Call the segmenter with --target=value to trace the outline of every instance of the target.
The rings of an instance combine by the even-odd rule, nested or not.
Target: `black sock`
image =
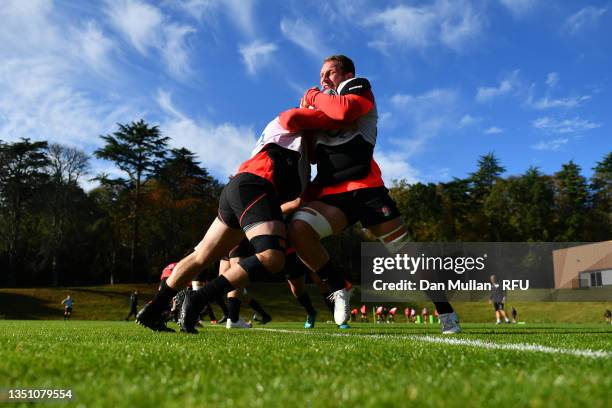
[[[178,291],[172,288],[167,285],[166,280],[163,280],[160,285],[160,288],[158,292],[151,303],[164,310],[169,305],[171,301],[178,292]]]
[[[261,316],[263,317],[265,316],[269,316],[268,314],[255,299],[251,299],[250,303],[249,301],[249,306]]]
[[[299,304],[303,306],[306,311],[308,315],[314,315],[316,312],[313,306],[312,305],[311,299],[308,293],[304,292],[303,294],[297,297],[297,300]]]
[[[225,302],[223,296],[220,295],[214,300],[216,303],[221,309],[224,316],[228,316],[229,312]]]
[[[222,296],[236,289],[223,275],[219,275],[201,288],[195,291],[196,298],[204,304],[206,303],[211,299],[215,299],[219,296]]]
[[[228,300],[228,316],[231,321],[235,323],[239,320],[239,315],[240,311],[241,301],[239,298],[233,297],[229,297]]]
[[[345,285],[344,275],[334,267],[334,266],[330,259],[320,270],[316,272],[317,274],[322,280],[329,288],[333,292],[339,290],[344,289]]]
[[[330,298],[332,292],[329,292],[322,295],[323,297],[324,302],[330,312],[334,313],[334,303]]]
[[[448,302],[434,302],[435,308],[439,315],[445,314],[447,313],[451,313],[454,311],[450,303]]]

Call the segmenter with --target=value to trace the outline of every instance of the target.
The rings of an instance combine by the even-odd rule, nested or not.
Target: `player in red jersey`
[[[364,303],[360,308],[361,322],[368,322],[367,309],[366,305]]]
[[[351,322],[355,322],[357,318],[358,313],[358,309],[357,308],[353,308],[352,310],[351,308]]]
[[[395,316],[397,313],[397,307],[391,307],[393,308],[389,309],[389,316],[387,322],[390,323],[395,323]]]
[[[382,306],[377,306],[375,310],[376,318],[376,323],[380,323],[384,320],[382,319],[383,315],[384,307]]]
[[[334,292],[333,297],[335,305],[334,319],[341,327],[349,318],[351,292],[345,285],[343,274],[335,270],[327,252],[320,242],[322,238],[339,232],[358,221],[385,244],[400,243],[409,240],[408,231],[394,202],[389,196],[382,179],[380,169],[372,157],[377,135],[377,114],[376,105],[369,81],[364,78],[356,78],[354,62],[344,55],[334,55],[324,60],[320,75],[321,92],[318,88],[309,89],[302,98],[301,106],[307,106],[323,112],[332,119],[352,123],[338,131],[322,133],[316,137],[314,149],[317,165],[317,175],[309,189],[313,199],[297,211],[289,225],[289,237],[303,262],[326,282]],[[448,301],[434,302],[441,315],[442,332],[447,334],[460,332],[459,320]],[[298,130],[302,129],[300,121],[295,119],[290,110],[281,115],[281,121],[287,129]]]
[[[225,255],[246,236],[256,253],[240,260],[222,275],[218,276],[196,291],[187,292],[183,303],[181,331],[196,333],[195,327],[200,312],[209,300],[247,286],[250,274],[256,272],[278,273],[283,269],[287,235],[280,204],[296,199],[304,191],[309,177],[309,165],[303,131],[293,131],[283,127],[277,117],[267,125],[258,141],[250,159],[242,163],[237,173],[224,188],[221,194],[217,216],[194,251],[177,263],[169,277],[162,284],[154,299],[139,312],[136,320],[142,325],[156,331],[168,331],[162,316],[162,309],[176,294],[183,287],[200,272]],[[335,129],[341,125],[340,121],[335,121],[318,111],[304,109],[299,118],[306,122],[305,127]]]

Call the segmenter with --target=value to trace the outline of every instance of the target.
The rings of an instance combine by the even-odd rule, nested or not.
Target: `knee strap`
[[[325,237],[329,236],[333,234],[332,226],[329,222],[321,213],[314,209],[309,207],[302,207],[297,210],[293,216],[292,220],[300,220],[309,224],[314,231],[318,234],[321,239]]]
[[[238,263],[247,273],[250,276],[255,273],[264,273],[268,272],[265,266],[261,262],[256,255],[253,255],[248,257],[240,259]]]
[[[284,251],[286,247],[286,238],[276,235],[258,235],[250,239],[250,242],[254,249],[256,253],[260,253],[270,249]]]
[[[410,240],[410,236],[404,224],[399,226],[399,227],[392,231],[386,234],[376,237],[379,241],[385,244],[389,244],[396,243],[406,242]]]

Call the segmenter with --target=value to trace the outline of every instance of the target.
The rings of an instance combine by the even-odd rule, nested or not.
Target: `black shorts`
[[[338,208],[344,213],[348,220],[348,224],[351,225],[359,221],[364,228],[382,223],[399,217],[400,213],[393,199],[389,196],[388,191],[385,187],[377,187],[373,188],[365,188],[337,194],[327,195],[317,199],[324,203]]]
[[[282,213],[280,207],[281,204],[279,200],[273,184],[266,179],[250,173],[240,173],[233,178],[226,186],[223,190],[220,197],[218,213],[219,219],[230,228],[247,230],[250,226],[258,223],[272,221],[283,221]]]
[[[499,311],[504,310],[504,303],[499,302],[495,302],[493,303],[494,309],[495,311]]]
[[[65,313],[72,313],[72,307],[65,307]]]

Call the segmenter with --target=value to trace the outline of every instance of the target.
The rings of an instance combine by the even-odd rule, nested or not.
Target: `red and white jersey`
[[[315,144],[322,144],[330,146],[337,146],[348,142],[357,136],[361,135],[365,141],[375,146],[377,138],[377,127],[378,115],[375,101],[372,93],[369,91],[363,96],[358,97],[354,95],[337,96],[331,95],[331,99],[338,98],[350,98],[354,100],[351,103],[363,105],[363,110],[369,109],[366,114],[358,117],[353,126],[334,131],[318,132]],[[354,77],[339,84],[336,93],[341,94],[342,90]],[[366,105],[369,101],[371,105]]]
[[[277,116],[264,128],[251,154],[251,158],[242,164],[237,173],[247,172],[252,173],[274,182],[272,173],[273,169],[269,157],[265,154],[264,147],[270,144],[275,144],[283,148],[297,152],[300,156],[297,166],[300,181],[301,181],[302,192],[306,187],[310,179],[310,166],[307,155],[307,150],[303,138],[303,132],[300,131],[292,132],[284,128],[281,124]]]
[[[394,315],[397,313],[397,307],[394,307],[389,310],[389,314]]]
[[[416,310],[413,308],[411,308],[411,316],[416,316]]]
[[[356,315],[358,314],[358,310],[355,308],[354,307],[351,311],[351,315]]]
[[[362,305],[360,309],[361,314],[365,314],[367,313],[367,309],[366,305]]]
[[[411,311],[410,308],[405,308],[404,311],[405,316],[408,316],[406,317],[410,316]]]
[[[383,308],[384,307],[380,306],[376,308],[376,313],[377,315],[381,315],[383,312]]]

